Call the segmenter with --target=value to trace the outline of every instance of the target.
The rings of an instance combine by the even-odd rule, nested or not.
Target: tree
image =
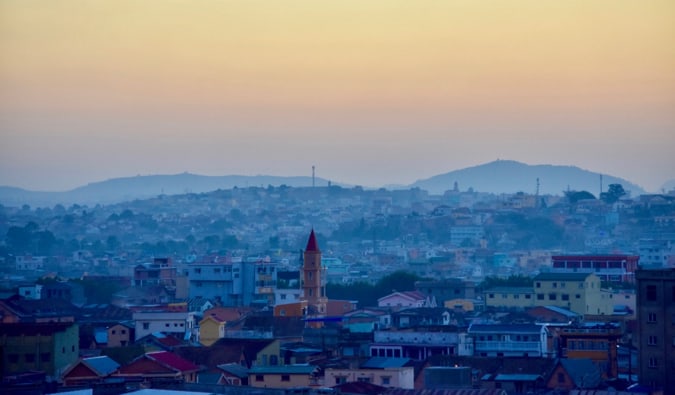
[[[612,204],[618,201],[622,196],[626,195],[626,192],[621,184],[610,184],[607,192],[602,192],[600,195],[600,199],[604,201],[604,202],[608,204]]]
[[[583,200],[592,199],[592,200],[596,199],[594,195],[587,191],[565,191],[565,195],[571,204],[576,204],[578,201]]]

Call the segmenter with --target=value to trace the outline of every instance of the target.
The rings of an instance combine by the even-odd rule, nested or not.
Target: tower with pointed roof
[[[321,257],[321,252],[318,246],[314,230],[312,229],[303,255],[302,282],[302,286],[304,294],[303,298],[307,303],[308,311],[308,315],[323,315],[326,311],[327,298],[325,292],[325,282],[322,275],[323,273]]]

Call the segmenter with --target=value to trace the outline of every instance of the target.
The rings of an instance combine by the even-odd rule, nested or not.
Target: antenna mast
[[[315,167],[316,166],[312,165],[312,186],[314,189],[315,185]]]

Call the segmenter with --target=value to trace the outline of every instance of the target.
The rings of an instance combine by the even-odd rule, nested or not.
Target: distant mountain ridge
[[[462,192],[470,188],[480,192],[498,193],[515,193],[520,192],[535,193],[537,188],[537,179],[539,179],[539,194],[545,194],[560,195],[566,190],[588,191],[597,197],[600,191],[600,173],[593,172],[574,166],[546,165],[532,165],[510,160],[498,160],[484,164],[453,171],[417,181],[411,185],[428,191],[433,194],[442,193],[447,190],[453,189],[455,181]],[[609,184],[620,184],[634,195],[645,193],[644,189],[634,183],[618,177],[602,174],[603,191],[606,191]]]
[[[64,192],[51,192],[31,191],[14,187],[0,186],[0,204],[8,206],[19,206],[26,204],[36,207],[52,206],[56,204],[70,205],[75,203],[91,205],[100,204],[110,204],[153,197],[163,194],[170,195],[189,193],[203,193],[220,189],[243,188],[251,186],[275,186],[286,185],[290,187],[308,187],[312,185],[312,176],[291,176],[287,177],[262,175],[254,176],[231,175],[223,176],[206,176],[186,173],[171,175],[153,175],[117,178],[93,183]],[[549,194],[560,195],[566,190],[586,190],[598,197],[600,186],[600,174],[571,166],[543,165],[531,165],[509,160],[497,160],[497,161],[453,171],[417,181],[411,185],[403,186],[397,185],[395,189],[421,188],[432,194],[441,194],[447,190],[452,190],[456,181],[461,192],[473,187],[475,191],[499,194],[521,192],[532,193],[536,191],[537,177],[540,183],[540,194]],[[645,192],[641,187],[624,179],[608,175],[603,175],[604,191],[610,183],[619,183],[634,196]],[[322,178],[316,178],[315,182],[317,186],[327,186],[329,181]],[[336,185],[348,186],[338,182]]]
[[[83,204],[109,204],[153,197],[164,194],[169,195],[210,192],[220,189],[230,189],[236,187],[263,186],[261,187],[286,185],[292,187],[307,187],[312,186],[312,177],[304,176],[268,176],[264,175],[252,176],[233,175],[223,176],[206,176],[187,173],[172,175],[153,175],[117,178],[88,184],[69,191],[59,192],[52,192],[32,191],[14,187],[0,186],[0,204],[11,206],[19,206],[26,204],[33,206],[51,206],[57,204],[69,205],[74,203]],[[329,181],[322,178],[315,178],[316,185],[326,186]]]

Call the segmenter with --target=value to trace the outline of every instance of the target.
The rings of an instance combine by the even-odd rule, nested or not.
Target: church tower
[[[325,314],[326,310],[327,299],[325,293],[325,281],[322,275],[323,273],[321,258],[321,252],[318,246],[314,230],[312,228],[303,256],[302,281],[302,285],[304,293],[303,299],[307,301],[308,311],[308,315],[321,315]]]

